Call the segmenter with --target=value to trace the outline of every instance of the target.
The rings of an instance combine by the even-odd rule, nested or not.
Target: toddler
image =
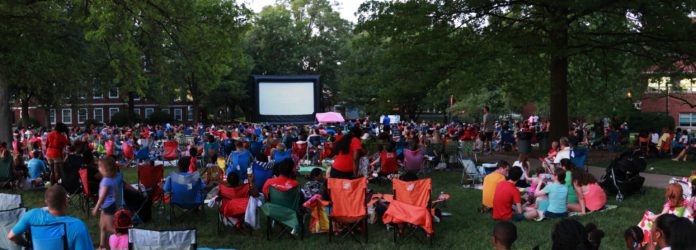
[[[114,216],[114,222],[115,234],[112,234],[109,239],[109,245],[111,250],[128,250],[128,230],[132,225],[132,215],[130,211],[122,209],[117,212]]]

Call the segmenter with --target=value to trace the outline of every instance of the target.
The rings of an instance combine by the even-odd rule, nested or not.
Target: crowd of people
[[[497,162],[497,169],[483,179],[482,212],[491,212],[496,224],[493,235],[496,249],[509,249],[516,237],[516,227],[507,221],[538,220],[569,217],[569,213],[584,214],[604,209],[607,201],[605,193],[591,174],[575,166],[570,160],[572,147],[581,145],[592,147],[598,145],[587,138],[599,137],[600,132],[589,132],[585,125],[577,125],[568,136],[553,143],[541,166],[532,167],[528,158],[529,148],[520,146],[521,141],[538,142],[544,139],[550,123],[539,121],[538,117],[511,123],[496,121],[485,107],[482,124],[451,123],[447,124],[404,122],[397,123],[363,120],[331,125],[298,126],[242,123],[219,125],[136,125],[131,127],[95,126],[69,128],[59,122],[52,131],[37,129],[17,130],[10,149],[6,144],[0,145],[0,158],[12,157],[12,169],[17,185],[24,189],[46,188],[45,198],[48,209],[34,209],[27,213],[7,237],[21,244],[27,244],[22,236],[28,225],[51,223],[57,221],[66,222],[71,233],[68,238],[74,249],[89,249],[93,246],[83,222],[66,216],[67,202],[66,180],[80,169],[88,169],[90,181],[88,185],[94,185],[98,198],[90,211],[93,216],[99,216],[99,249],[118,249],[127,247],[127,230],[134,215],[123,208],[127,200],[145,200],[144,194],[125,181],[120,168],[160,164],[166,159],[165,144],[176,145],[176,176],[202,176],[200,190],[213,191],[220,185],[235,188],[245,183],[249,184],[248,195],[261,199],[268,198],[269,186],[283,192],[301,185],[297,180],[299,165],[326,165],[328,169],[312,168],[302,189],[306,200],[316,196],[327,197],[327,178],[348,179],[363,177],[374,180],[398,178],[404,181],[415,181],[426,165],[437,166],[452,163],[451,158],[458,156],[460,147],[467,146],[480,151],[517,150],[521,156],[513,164],[503,161]],[[598,249],[603,233],[592,225],[583,226],[573,220],[563,219],[556,226],[553,236],[555,249],[563,249],[562,244],[575,244],[563,230],[581,235],[576,244]],[[272,178],[260,180],[252,174],[252,167],[273,171]],[[669,237],[664,236],[670,226],[665,224],[653,239],[661,239],[669,245]],[[604,127],[602,141],[614,136],[611,127]],[[162,186],[167,193],[173,178],[169,175]],[[377,213],[384,214],[384,204],[377,204]],[[232,219],[231,225],[243,225],[239,219]],[[222,158],[223,168],[209,167],[218,165]],[[623,124],[618,132],[628,128]],[[620,132],[617,141],[623,140]]]

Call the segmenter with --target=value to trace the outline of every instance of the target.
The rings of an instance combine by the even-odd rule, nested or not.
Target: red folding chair
[[[139,189],[141,186],[144,190],[139,190],[141,193],[146,192],[148,196],[152,199],[153,203],[157,202],[159,205],[163,205],[164,193],[161,185],[164,173],[164,169],[162,165],[153,166],[149,165],[143,165],[138,167],[138,181],[140,184]]]
[[[89,218],[89,211],[92,206],[90,204],[95,204],[98,199],[98,190],[93,190],[98,188],[98,183],[90,183],[89,178],[89,172],[87,168],[82,168],[79,170],[79,174],[82,185],[83,192],[81,193],[82,206],[81,210],[87,215],[87,218]]]
[[[163,161],[168,162],[171,166],[175,166],[176,164],[172,163],[175,161],[179,159],[178,148],[178,143],[174,141],[167,141],[163,143],[164,151],[163,158],[162,156]]]
[[[328,178],[328,189],[331,199],[332,207],[329,216],[329,241],[332,241],[334,234],[335,227],[334,223],[343,226],[338,236],[345,237],[350,236],[358,242],[367,244],[368,240],[367,207],[366,197],[367,187],[367,178],[360,178],[352,180]],[[356,231],[361,231],[364,235],[364,242],[361,242],[356,236]]]
[[[217,186],[219,190],[218,197],[219,201],[218,212],[218,222],[217,226],[218,234],[222,234],[225,228],[225,221],[228,218],[234,218],[240,220],[239,224],[231,226],[233,229],[241,229],[244,221],[244,217],[249,201],[250,184],[246,184],[236,187],[231,187],[221,184]],[[243,234],[244,230],[240,230]],[[248,233],[251,234],[251,229]]]
[[[397,243],[399,237],[406,238],[411,236],[420,241],[416,234],[419,228],[423,230],[431,245],[434,234],[432,226],[431,193],[432,186],[430,178],[408,182],[397,179],[393,179],[394,200],[390,204],[383,217],[383,222],[391,224],[395,226],[394,235],[394,242]],[[410,229],[408,233],[401,234],[400,228],[406,228]]]

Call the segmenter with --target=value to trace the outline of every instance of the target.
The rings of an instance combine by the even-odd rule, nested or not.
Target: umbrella
[[[334,112],[328,112],[326,113],[318,113],[316,114],[316,118],[319,123],[338,123],[343,122],[345,121],[343,117],[340,113]]]

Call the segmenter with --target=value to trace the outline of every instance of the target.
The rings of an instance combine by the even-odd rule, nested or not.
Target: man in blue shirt
[[[68,206],[67,199],[67,194],[65,190],[62,186],[56,185],[46,190],[45,195],[45,200],[48,210],[41,208],[33,209],[24,214],[8,234],[8,238],[19,245],[24,246],[28,246],[28,241],[22,237],[29,229],[31,225],[45,225],[59,223],[65,223],[67,232],[68,249],[79,250],[95,249],[86,226],[81,220],[66,215],[66,211]]]
[[[34,152],[33,153],[33,158],[29,161],[27,165],[29,174],[29,178],[32,182],[32,183],[36,181],[41,182],[41,174],[48,171],[48,168],[43,160],[39,159],[42,152],[36,151]]]

